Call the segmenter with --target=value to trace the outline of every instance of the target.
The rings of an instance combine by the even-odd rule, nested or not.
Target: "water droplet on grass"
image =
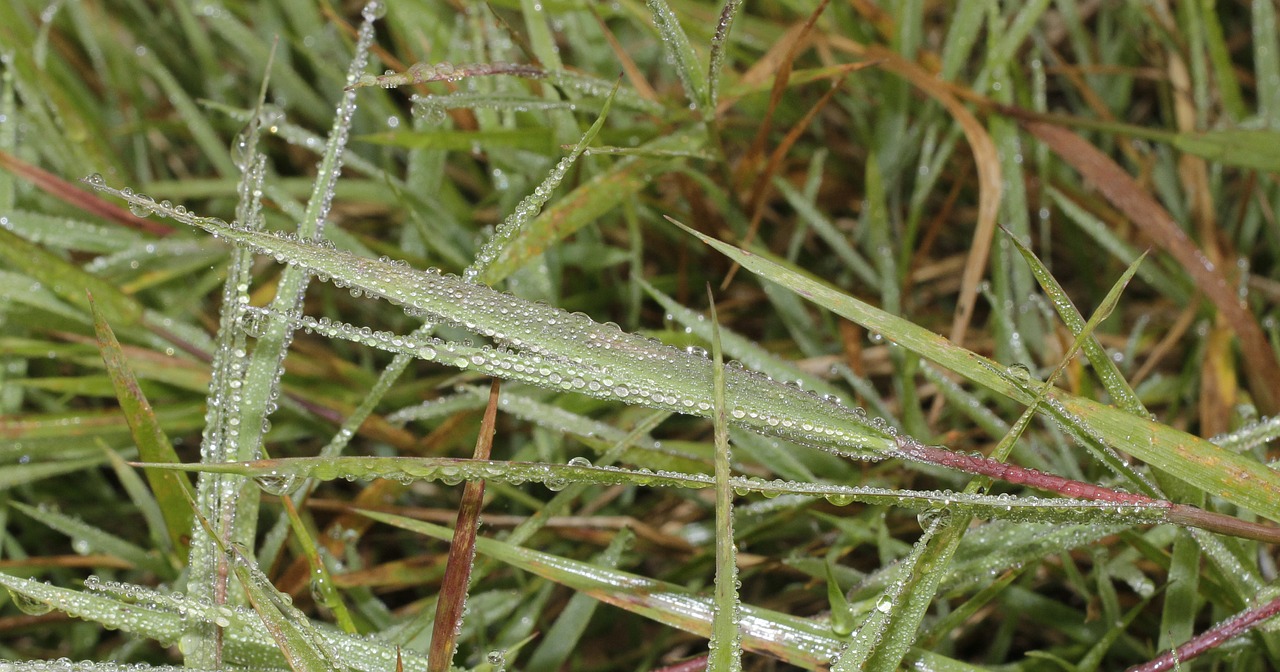
[[[10,589],[9,593],[13,602],[22,612],[33,616],[37,616],[49,613],[53,609],[52,605],[17,591]]]

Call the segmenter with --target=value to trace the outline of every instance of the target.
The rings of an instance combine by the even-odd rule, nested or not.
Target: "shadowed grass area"
[[[461,3],[18,3],[0,5],[0,586],[0,666],[17,670],[256,669],[328,670],[901,669],[1263,669],[1280,665],[1280,640],[1266,622],[1280,609],[1271,544],[1280,539],[1280,481],[1270,444],[1279,435],[1277,148],[1280,140],[1280,49],[1274,3],[841,3],[547,2]]]

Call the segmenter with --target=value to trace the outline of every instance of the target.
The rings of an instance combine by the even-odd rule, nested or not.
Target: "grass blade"
[[[1260,408],[1267,414],[1280,412],[1280,364],[1256,319],[1239,300],[1233,285],[1171,218],[1168,212],[1138,186],[1131,176],[1110,159],[1078,135],[1056,126],[1039,122],[1028,122],[1025,127],[1077,170],[1148,235],[1179,262],[1234,330],[1247,359],[1252,363],[1246,370],[1250,387]]]
[[[1090,431],[1110,445],[1123,448],[1126,452],[1198,488],[1211,492],[1275,521],[1280,521],[1280,504],[1272,494],[1280,489],[1280,475],[1253,460],[1225,451],[1206,441],[1172,428],[1092,401],[1055,391],[1048,395],[1048,406],[1055,412],[1066,412],[1081,420]],[[1000,365],[960,347],[925,329],[757,256],[685,228],[688,232],[753,272],[789,288],[805,298],[892,340],[902,346],[989,389],[1024,404],[1031,403],[1033,395],[1015,383]]]
[[[485,480],[467,481],[459,508],[435,615],[428,665],[429,672],[447,672],[451,667],[469,589],[474,557],[479,512],[483,505]],[[474,452],[474,460],[487,460],[491,450],[496,420],[500,382],[495,379],[491,386],[488,403]]]
[[[90,296],[90,301],[99,348],[131,433],[143,460],[156,463],[177,463],[179,458],[139,385],[104,314],[99,311],[96,300]],[[160,506],[172,547],[185,555],[187,542],[192,534],[193,514],[187,503],[194,496],[194,490],[187,479],[172,472],[148,470],[146,476]]]
[[[714,298],[708,285],[708,295],[710,310],[714,399],[713,419],[715,438],[715,517],[716,539],[715,549],[714,604],[707,668],[708,672],[730,672],[741,670],[740,648],[738,578],[733,512],[733,491],[731,487],[731,474],[728,414],[725,398],[724,362]]]

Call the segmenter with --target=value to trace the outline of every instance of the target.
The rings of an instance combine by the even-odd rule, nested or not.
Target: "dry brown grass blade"
[[[428,672],[448,672],[451,666],[473,566],[478,519],[484,496],[485,481],[468,481],[465,485],[457,516],[447,564],[438,599],[428,659]],[[490,455],[494,433],[500,388],[500,380],[495,378],[492,382],[488,403],[480,429],[473,455],[475,459],[487,460]]]
[[[788,40],[782,57],[773,62],[776,66],[773,84],[770,93],[770,100],[753,141],[737,167],[734,183],[740,185],[744,183],[748,174],[758,165],[764,153],[765,144],[772,129],[772,121],[777,107],[786,91],[794,65],[794,61],[808,42],[808,38],[816,21],[828,4],[828,0],[822,0],[806,20],[797,30],[788,32],[787,36]],[[784,45],[780,43],[770,51],[775,51]],[[756,189],[761,185],[759,177],[756,181]]]
[[[951,91],[951,86],[938,80],[937,76],[914,63],[883,47],[873,46],[868,48],[869,56],[882,59],[880,67],[901,76],[941,104],[961,127],[973,154],[979,182],[979,202],[977,222],[963,274],[958,302],[949,337],[956,344],[962,344],[974,311],[980,283],[985,273],[996,225],[1003,180],[996,148],[985,128],[973,113],[969,111]]]
[[[1260,410],[1269,415],[1280,410],[1280,365],[1255,317],[1240,300],[1231,282],[1173,220],[1166,210],[1139,186],[1131,176],[1112,160],[1079,135],[1058,126],[1032,121],[1023,123],[1026,129],[1072,166],[1110,202],[1122,212],[1162,249],[1172,255],[1186,270],[1201,291],[1213,304],[1238,338],[1243,356],[1248,363],[1245,369],[1250,389]]]
[[[800,121],[795,124],[771,154],[768,163],[758,176],[751,193],[751,200],[748,206],[751,217],[748,229],[742,240],[741,246],[748,247],[757,235],[764,212],[764,206],[768,196],[772,191],[771,183],[786,156],[820,111],[824,109],[844,81],[842,77],[832,82],[828,90],[815,104]],[[730,269],[721,285],[721,289],[727,288],[740,266],[735,263]]]
[[[100,198],[95,194],[80,188],[69,182],[49,172],[28,163],[0,149],[0,167],[29,182],[41,190],[62,201],[91,214],[142,232],[158,236],[165,236],[172,233],[172,227],[134,215],[129,210]]]
[[[657,93],[650,84],[642,71],[623,45],[618,40],[607,24],[593,5],[588,5],[603,34],[620,63],[624,74],[636,93],[646,100],[655,101],[659,99]]]
[[[1203,436],[1213,436],[1229,431],[1233,409],[1238,401],[1238,383],[1234,350],[1230,338],[1230,332],[1220,313],[1209,335],[1200,367],[1201,377],[1198,403],[1200,430]],[[1206,257],[1216,265],[1224,263],[1224,255],[1217,239],[1218,223],[1206,159],[1187,153],[1178,156],[1178,171],[1183,191],[1189,196],[1191,213]],[[1172,50],[1166,55],[1169,80],[1172,85],[1175,118],[1178,131],[1183,133],[1196,132],[1196,107],[1191,95],[1193,84],[1186,64],[1177,52]]]

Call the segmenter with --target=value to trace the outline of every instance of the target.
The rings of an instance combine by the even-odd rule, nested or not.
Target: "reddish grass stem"
[[[478,518],[483,504],[485,481],[479,480],[466,482],[459,508],[437,605],[430,648],[428,652],[428,672],[448,672],[451,666],[470,581],[474,558]],[[493,439],[500,386],[500,379],[493,379],[489,398],[474,452],[474,459],[488,459]]]
[[[1240,612],[1188,641],[1172,651],[1168,651],[1145,663],[1129,668],[1126,672],[1160,672],[1174,669],[1183,662],[1193,659],[1254,628],[1280,613],[1280,598],[1276,598],[1260,606]]]
[[[1144,505],[1166,509],[1166,519],[1170,523],[1207,530],[1211,532],[1272,543],[1280,543],[1280,528],[1248,521],[1186,505],[1117,490],[1066,478],[1034,469],[1006,463],[978,455],[968,455],[936,446],[927,446],[909,437],[897,436],[898,455],[909,460],[939,466],[1059,494],[1067,497],[1129,505]]]
[[[1072,498],[1128,504],[1142,504],[1171,507],[1172,503],[1138,494],[1129,493],[1070,479],[1029,468],[1007,463],[976,455],[969,455],[934,446],[928,446],[908,437],[896,436],[899,453],[904,457],[916,461],[954,469],[969,473],[1059,494]]]

